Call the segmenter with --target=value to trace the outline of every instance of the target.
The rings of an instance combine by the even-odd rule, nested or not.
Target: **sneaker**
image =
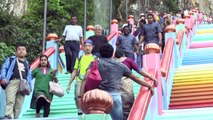
[[[12,119],[10,117],[6,116],[1,118],[0,119],[1,120],[5,120]]]
[[[36,113],[36,118],[40,118],[40,113]]]
[[[70,74],[72,72],[68,71],[66,72],[64,73],[66,74]]]
[[[82,112],[78,112],[78,115],[82,115],[84,113]]]

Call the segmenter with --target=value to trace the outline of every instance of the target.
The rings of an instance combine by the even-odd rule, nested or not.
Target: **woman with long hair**
[[[33,94],[33,98],[31,104],[31,108],[37,108],[36,109],[36,117],[40,117],[40,111],[42,107],[44,110],[43,117],[48,117],[50,112],[50,106],[53,96],[53,94],[49,93],[49,82],[52,81],[57,82],[57,77],[56,79],[55,74],[56,70],[53,70],[50,66],[49,62],[48,61],[48,57],[45,55],[41,55],[40,58],[40,62],[37,68],[35,68],[32,72],[32,77],[35,78],[34,90]],[[34,107],[33,106],[34,104]]]

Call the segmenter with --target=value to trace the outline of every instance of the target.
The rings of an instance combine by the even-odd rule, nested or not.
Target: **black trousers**
[[[69,41],[65,42],[64,48],[65,50],[66,62],[67,72],[68,72],[72,73],[75,63],[76,59],[78,56],[80,49],[80,42],[72,41]]]
[[[44,110],[43,117],[48,117],[50,112],[50,103],[45,100],[45,98],[41,97],[37,100],[36,105],[36,113],[40,113],[41,108],[43,107]]]

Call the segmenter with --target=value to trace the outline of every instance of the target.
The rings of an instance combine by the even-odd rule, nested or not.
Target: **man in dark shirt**
[[[162,45],[162,33],[161,35],[162,29],[159,23],[155,22],[154,23],[154,18],[153,14],[149,14],[147,15],[148,23],[149,24],[145,24],[142,30],[142,32],[140,38],[140,42],[141,44],[144,40],[144,46],[145,46],[150,43],[155,43],[159,45]]]
[[[19,64],[20,65],[22,70],[21,71],[23,79],[26,79],[27,77],[27,72],[26,72],[28,67],[29,67],[26,61],[23,61],[19,59],[18,58]],[[19,78],[20,78],[20,76],[18,68],[18,64],[16,61],[13,71],[13,75],[11,76],[11,80],[13,80]]]
[[[19,91],[20,88],[21,74],[24,80],[25,78],[30,87],[30,90],[32,90],[31,87],[31,80],[32,80],[30,68],[29,64],[25,57],[26,55],[27,54],[25,45],[21,44],[18,44],[16,47],[16,56],[12,56],[7,58],[2,67],[1,72],[0,84],[3,86],[6,86],[5,92],[6,94],[6,100],[5,115],[5,119],[18,119],[20,113],[22,108],[22,105],[24,101],[25,95],[23,94]],[[20,74],[19,72],[20,69]]]
[[[112,96],[113,100],[113,108],[110,114],[113,120],[123,120],[123,113],[121,96],[120,91],[120,87],[121,79],[124,75],[125,76],[130,78],[139,84],[147,87],[153,94],[153,89],[150,84],[149,84],[142,79],[133,74],[126,66],[121,63],[118,62],[113,59],[112,58],[114,50],[112,46],[109,44],[104,44],[100,49],[101,60],[100,58],[98,61],[98,69],[100,73],[102,80],[98,88],[107,92]],[[84,83],[82,85],[81,95],[83,95],[85,86],[85,80]],[[87,71],[86,75],[88,75],[88,74],[90,70],[90,66]]]
[[[128,26],[124,26],[123,31],[123,35],[122,35],[117,38],[117,40],[116,44],[117,48],[120,48],[124,50],[125,52],[125,56],[129,58],[132,58],[134,61],[134,51],[135,51],[137,55],[139,53],[139,49],[137,44],[137,40],[136,40],[135,36],[130,34],[130,30]]]
[[[98,25],[95,25],[95,30],[94,28],[95,35],[88,38],[89,39],[93,41],[94,47],[92,51],[92,54],[98,57],[100,57],[100,55],[99,50],[101,46],[107,43],[108,43],[108,41],[106,37],[107,36],[105,36],[101,34],[102,32],[102,26]]]

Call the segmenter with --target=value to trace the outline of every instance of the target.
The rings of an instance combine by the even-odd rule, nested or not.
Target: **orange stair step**
[[[186,109],[189,108],[187,109],[192,108],[198,108],[209,107],[213,107],[213,103],[209,103],[205,104],[198,104],[188,105],[174,106],[170,106],[169,109]]]
[[[213,104],[213,99],[206,99],[204,100],[200,100],[186,101],[172,102],[171,101],[170,106],[175,106],[188,105],[201,104],[211,104],[209,103]]]
[[[205,96],[209,96],[207,95],[212,96],[213,96],[213,91],[204,92],[202,91],[195,92],[191,93],[193,92],[186,92],[188,91],[181,93],[176,94],[178,93],[174,94],[176,93],[172,93],[171,98],[185,97],[189,97],[200,96],[204,95]]]
[[[213,91],[213,87],[209,87],[205,88],[201,87],[203,88],[195,89],[188,89],[186,90],[187,89],[174,90],[176,91],[172,90],[172,94],[177,94],[186,93],[190,92],[192,93],[196,92],[194,93],[200,92],[204,92]]]
[[[172,98],[170,99],[170,103],[174,102],[187,101],[201,100],[208,99],[213,99],[213,96],[193,96],[191,97],[190,95],[189,97],[179,98]]]
[[[183,83],[185,82],[180,83],[176,83],[172,86],[174,87],[179,86],[188,86],[197,85],[210,84],[208,85],[212,84],[213,86],[213,81],[195,81],[191,82],[187,82]]]
[[[203,88],[213,87],[213,85],[211,84],[206,84],[208,85],[205,84],[203,85],[195,85],[181,86],[176,86],[172,88],[173,91],[180,90],[192,89],[196,89]]]
[[[198,78],[188,79],[184,79],[174,80],[174,84],[179,83],[186,82],[199,81],[213,81],[213,76],[212,78],[208,77],[209,78]]]
[[[210,77],[211,79],[213,76],[212,74],[213,74],[213,73],[208,73],[209,74],[205,74],[199,75],[201,74],[187,75],[183,76],[179,75],[174,76],[174,80],[184,79],[197,78],[206,78]]]

